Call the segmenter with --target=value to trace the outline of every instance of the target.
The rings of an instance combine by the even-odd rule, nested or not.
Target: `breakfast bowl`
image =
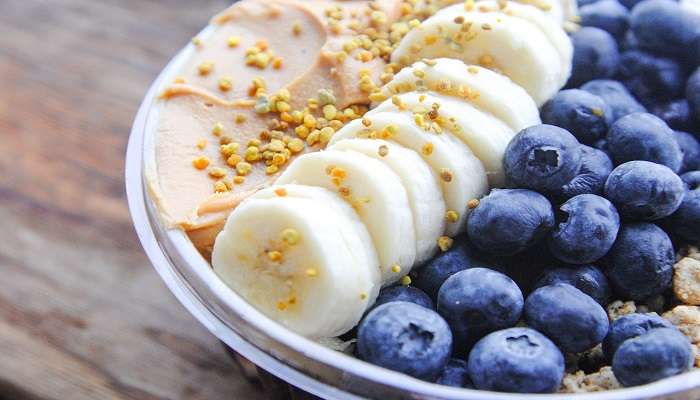
[[[191,314],[232,351],[278,379],[307,393],[325,399],[358,399],[362,398],[403,399],[489,399],[601,399],[605,400],[650,399],[670,399],[687,400],[700,398],[700,371],[696,370],[641,386],[594,393],[537,394],[527,395],[454,388],[431,383],[367,363],[323,344],[297,334],[271,319],[250,304],[224,283],[184,231],[173,227],[164,222],[148,180],[154,168],[154,138],[160,111],[159,97],[168,83],[175,79],[195,49],[195,44],[189,44],[166,66],[147,92],[133,124],[126,155],[126,188],[130,211],[136,231],[149,259],[170,290]],[[207,27],[197,37],[205,40],[211,33],[212,27]]]

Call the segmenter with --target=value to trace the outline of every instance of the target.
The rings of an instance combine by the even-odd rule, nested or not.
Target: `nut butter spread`
[[[380,86],[393,77],[396,67],[387,62],[394,46],[409,29],[410,22],[416,17],[413,2],[397,0],[360,1],[243,0],[213,18],[211,32],[203,37],[193,39],[194,54],[158,99],[159,119],[155,139],[153,168],[147,169],[147,183],[163,218],[169,226],[184,229],[205,257],[209,257],[214,240],[232,209],[246,197],[271,183],[296,155],[323,148],[337,130],[351,120],[361,118],[371,100],[381,100]]]

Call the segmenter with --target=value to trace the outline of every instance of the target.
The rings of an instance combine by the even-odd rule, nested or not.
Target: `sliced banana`
[[[412,111],[417,118],[427,124],[431,123],[428,114],[436,103],[438,105],[436,121],[444,121],[440,126],[454,135],[465,143],[482,163],[486,171],[489,183],[493,187],[502,187],[505,183],[505,175],[503,167],[503,158],[507,145],[515,134],[513,130],[497,118],[476,108],[469,104],[456,98],[430,92],[424,93],[411,92],[398,95],[376,107],[375,112],[392,111],[403,108]]]
[[[406,191],[412,212],[416,236],[416,259],[415,264],[419,265],[428,260],[435,254],[438,248],[437,244],[439,237],[445,232],[446,208],[437,176],[423,159],[414,151],[394,143],[379,139],[375,140],[367,139],[347,139],[336,142],[327,149],[340,151],[349,150],[359,152],[382,162],[398,175]]]
[[[288,166],[284,173],[278,179],[277,184],[295,183],[326,188],[340,194],[343,199],[353,207],[367,228],[378,255],[381,268],[381,280],[384,285],[392,284],[402,276],[401,272],[411,268],[416,260],[416,245],[415,230],[408,197],[399,177],[387,166],[381,162],[358,152],[327,150],[301,156]]]
[[[355,120],[346,125],[334,135],[329,144],[329,146],[349,138],[385,139],[417,152],[438,176],[447,210],[453,218],[447,222],[446,231],[447,236],[455,236],[465,230],[468,211],[467,205],[470,200],[479,199],[488,192],[489,188],[485,170],[481,162],[466,145],[449,133],[437,134],[418,128],[414,122],[412,113],[408,110],[398,111],[392,108],[390,112],[370,111],[363,120]]]
[[[377,267],[366,263],[362,247],[355,246],[350,239],[356,233],[348,219],[331,208],[309,199],[280,197],[280,198],[246,200],[232,212],[223,230],[217,237],[212,256],[213,269],[223,281],[251,304],[269,317],[301,335],[312,338],[334,337],[346,332],[358,323],[367,307],[375,298],[378,291]]]
[[[321,187],[291,184],[285,185],[277,185],[260,190],[250,197],[252,199],[266,199],[283,197],[309,199],[313,201],[317,204],[321,204],[331,209],[346,219],[350,229],[352,229],[352,237],[346,240],[349,240],[352,248],[363,248],[364,261],[361,263],[374,266],[376,271],[377,280],[379,279],[380,271],[380,266],[378,256],[366,227],[353,208],[336,193],[327,189]]]
[[[526,20],[537,26],[543,32],[550,44],[554,47],[558,54],[560,59],[562,68],[560,85],[563,87],[566,83],[571,73],[573,53],[573,46],[563,27],[561,21],[556,21],[547,15],[540,9],[535,6],[516,1],[507,1],[485,0],[478,3],[477,7],[480,12],[500,12],[508,15]],[[450,7],[440,11],[448,14],[453,7]],[[556,0],[551,3],[561,5]]]
[[[428,62],[420,61],[400,71],[381,89],[385,96],[390,97],[397,94],[413,91],[424,91],[428,90],[458,97],[495,116],[507,124],[513,131],[518,132],[523,129],[541,123],[538,109],[533,99],[528,95],[526,91],[505,76],[479,66],[467,65],[463,62],[455,59],[439,58]]]
[[[465,7],[460,5],[451,7],[426,20],[419,26],[410,31],[402,40],[392,55],[392,61],[404,66],[424,58],[433,59],[442,57],[459,59],[468,64],[477,64],[502,73],[526,90],[539,106],[556,94],[566,81],[565,70],[558,53],[545,34],[533,23],[525,19],[509,15],[503,12],[479,12],[476,6],[469,7],[473,11],[465,11]]]

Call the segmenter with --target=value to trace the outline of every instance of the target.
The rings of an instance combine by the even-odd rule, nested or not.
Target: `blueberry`
[[[613,358],[612,365],[613,372],[620,383],[627,387],[647,384],[661,379],[680,374],[689,370],[693,363],[693,351],[690,343],[687,338],[676,329],[658,328],[650,331],[638,337],[627,340],[620,345]]]
[[[398,286],[387,287],[381,290],[373,306],[373,308],[389,302],[398,301],[413,303],[424,307],[433,310],[436,308],[431,298],[426,293],[419,289],[411,286],[398,285]]]
[[[547,198],[536,192],[523,189],[496,189],[480,201],[479,205],[471,212],[468,218],[467,230],[470,241],[479,249],[487,253],[506,256],[516,254],[532,246],[545,236],[554,225],[554,215],[552,207]]]
[[[671,128],[685,131],[693,129],[693,123],[688,102],[686,99],[678,99],[665,103],[658,104],[652,107],[652,113],[666,122]]]
[[[588,92],[578,89],[571,89],[561,91],[545,104],[541,111],[542,120],[545,124],[554,125],[567,130],[575,136],[580,143],[591,144],[605,135],[608,128],[608,117],[612,119],[612,112],[608,105],[599,97]]]
[[[619,49],[621,52],[623,51],[639,49],[640,47],[639,42],[632,30],[628,30],[625,34],[623,38],[619,42]]]
[[[567,85],[569,87],[577,87],[591,80],[605,78],[611,78],[616,74],[619,67],[620,58],[618,46],[614,38],[607,32],[601,29],[593,27],[585,27],[571,35],[571,38],[574,50],[572,62],[572,72]]]
[[[580,88],[602,98],[610,107],[613,113],[612,118],[613,122],[626,115],[637,112],[645,112],[646,110],[629,92],[620,82],[612,80],[602,79],[588,82]]]
[[[549,269],[544,272],[535,284],[535,288],[551,285],[557,283],[566,283],[575,287],[592,298],[602,306],[606,306],[611,296],[611,290],[607,279],[601,270],[596,267],[591,265],[581,266]]]
[[[473,268],[456,273],[446,280],[440,289],[437,303],[438,311],[449,324],[453,332],[455,348],[467,348],[488,333],[501,329],[514,326],[520,318],[523,306],[523,295],[514,281],[507,276],[499,272],[483,268]]]
[[[612,360],[613,356],[621,344],[628,339],[639,336],[653,329],[660,328],[670,328],[675,329],[673,325],[667,320],[653,313],[635,313],[625,315],[615,320],[611,324],[610,329],[608,334],[603,342],[603,350],[607,359]]]
[[[603,195],[604,185],[609,175],[614,168],[609,156],[605,152],[585,145],[581,145],[582,160],[582,164],[578,174],[558,191],[554,194],[560,199],[565,200],[581,194],[590,194]]]
[[[682,202],[685,194],[685,190],[682,179],[668,168],[662,165],[646,161],[630,161],[615,168],[607,179],[605,186],[605,196],[614,203],[622,217],[628,219],[653,221],[669,216],[677,210]]]
[[[616,121],[611,127],[608,133],[608,148],[614,162],[618,165],[629,161],[638,160],[650,161],[667,166],[674,172],[678,172],[682,164],[683,157],[678,144],[674,138],[673,131],[660,119],[652,114],[644,113],[634,113],[625,116]]]
[[[453,358],[448,361],[440,375],[437,379],[436,383],[447,386],[462,388],[473,388],[468,372],[468,364],[466,361],[459,359]]]
[[[672,231],[683,239],[695,244],[700,243],[700,171],[692,171],[681,176],[686,188],[685,198],[678,209],[669,219],[671,223],[669,225]]]
[[[643,0],[620,0],[621,4],[623,5],[630,10],[634,8],[634,6]]]
[[[679,145],[683,158],[682,165],[680,169],[680,174],[689,171],[700,170],[700,142],[692,134],[681,131],[674,131],[675,138]]]
[[[471,268],[479,267],[495,269],[492,264],[488,264],[482,260],[480,255],[466,243],[466,240],[455,240],[455,244],[446,252],[441,253],[434,258],[416,272],[412,283],[418,288],[421,289],[433,299],[437,299],[437,295],[440,288],[447,278],[460,271]]]
[[[650,223],[635,223],[622,226],[617,239],[611,250],[606,257],[606,273],[615,291],[625,299],[640,300],[661,294],[671,286],[675,256],[675,252],[671,241],[667,234],[659,227]]]
[[[620,225],[620,218],[616,209],[607,199],[593,194],[582,194],[574,197],[561,205],[558,220],[548,239],[549,249],[556,258],[566,263],[573,264],[587,264],[596,261],[604,256],[612,246],[616,238]]]
[[[625,33],[628,29],[629,23],[629,13],[628,9],[616,0],[601,0],[592,4],[581,6],[579,10],[582,25],[599,28],[606,31],[616,38],[622,38]]]
[[[687,82],[686,87],[686,96],[690,109],[691,114],[696,120],[700,120],[700,68],[698,68],[690,77]]]
[[[673,56],[683,54],[697,36],[698,19],[690,13],[685,12],[676,1],[668,0],[644,0],[633,8],[630,15],[630,26],[639,41],[641,46],[655,53]]]
[[[566,283],[556,283],[551,285],[540,287],[530,294],[525,301],[524,313],[527,324],[533,328],[543,333],[551,339],[565,352],[582,352],[595,346],[605,338],[609,328],[609,323],[606,311],[592,298],[573,286]]]
[[[603,152],[610,158],[609,153],[608,147],[607,138],[603,138],[598,140],[594,143],[592,147]],[[612,161],[611,164],[612,166]]]
[[[510,328],[489,334],[478,342],[469,354],[468,363],[469,373],[472,381],[477,389],[503,392],[526,393],[552,393],[558,391],[564,372],[564,358],[559,349],[546,337],[533,329],[525,328]]]
[[[510,142],[505,150],[504,161],[504,169],[510,184],[514,186],[541,191],[555,191],[575,177],[581,167],[581,152],[580,145],[574,136],[564,129],[551,125],[535,125],[519,132]]]
[[[633,95],[647,104],[668,101],[683,95],[685,87],[685,74],[681,66],[673,59],[656,56],[641,50],[632,50],[622,53],[619,74],[623,82]]]
[[[451,356],[452,336],[449,327],[439,314],[426,308],[412,303],[402,302],[391,302],[382,305],[371,311],[360,323],[357,342],[357,348],[360,358],[370,363],[410,375],[417,378],[431,381],[436,379]]]

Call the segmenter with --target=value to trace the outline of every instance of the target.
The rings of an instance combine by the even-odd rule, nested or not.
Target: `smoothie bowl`
[[[536,397],[616,399],[700,397],[700,372],[695,371],[700,333],[700,253],[692,245],[698,242],[700,146],[692,133],[700,76],[691,74],[696,61],[667,45],[695,43],[695,14],[677,3],[654,0],[624,5],[608,0],[578,7],[570,2],[446,1],[246,1],[223,11],[170,62],[147,93],[131,132],[126,163],[127,194],[135,226],[148,256],[173,293],[209,330],[236,352],[272,374],[309,393],[328,399],[379,398],[484,399]],[[653,24],[664,40],[646,34]]]

